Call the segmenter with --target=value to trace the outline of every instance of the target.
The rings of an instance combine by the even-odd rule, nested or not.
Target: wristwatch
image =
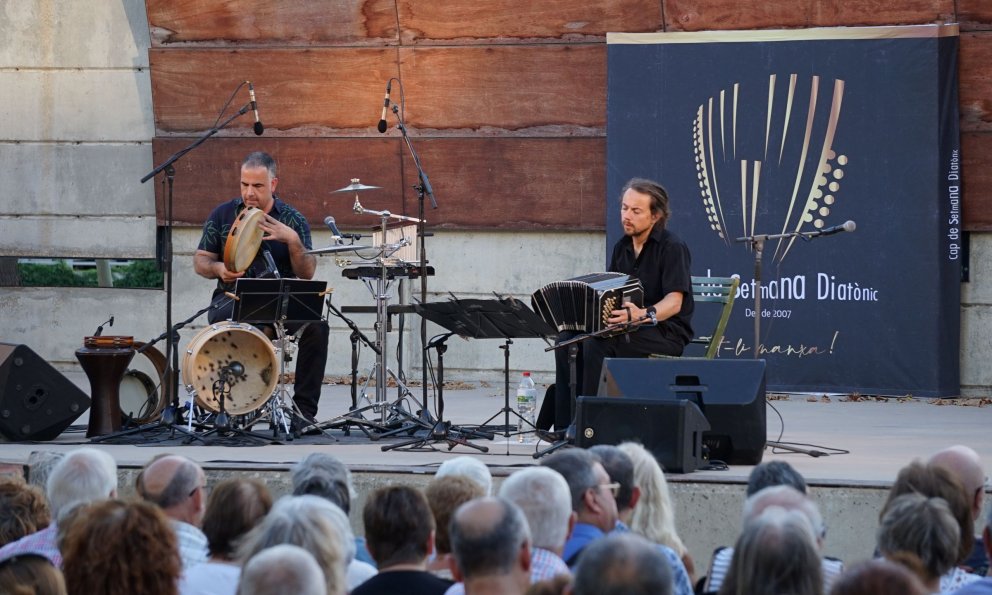
[[[650,318],[653,324],[657,323],[656,311],[656,307],[653,305],[646,308],[646,313]]]

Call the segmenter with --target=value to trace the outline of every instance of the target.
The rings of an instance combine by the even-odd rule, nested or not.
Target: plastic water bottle
[[[520,425],[520,432],[517,434],[519,443],[528,444],[532,444],[536,442],[536,437],[533,427],[535,423],[536,401],[536,389],[535,384],[529,372],[524,372],[517,389],[517,412],[524,421]]]

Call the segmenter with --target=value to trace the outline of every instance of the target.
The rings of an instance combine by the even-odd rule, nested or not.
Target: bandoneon
[[[620,309],[626,300],[640,308],[643,302],[643,287],[638,279],[622,273],[605,272],[588,274],[566,280],[550,283],[534,292],[531,297],[532,307],[547,323],[560,331],[574,331],[584,333],[599,332],[609,325],[607,321],[613,309]]]

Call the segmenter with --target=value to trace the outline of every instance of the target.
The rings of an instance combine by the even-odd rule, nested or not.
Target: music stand
[[[485,339],[502,339],[504,343],[500,347],[504,352],[504,406],[478,427],[484,428],[501,414],[504,414],[503,437],[510,438],[510,413],[528,425],[535,426],[510,407],[509,367],[510,347],[513,338],[548,338],[558,334],[551,326],[522,302],[512,297],[500,297],[496,299],[453,299],[445,303],[416,305],[415,309],[424,317],[466,338]],[[451,325],[445,327],[445,321]]]
[[[285,387],[285,361],[286,337],[285,324],[318,322],[323,319],[323,298],[327,293],[325,281],[318,281],[286,278],[272,279],[250,279],[240,278],[235,281],[235,303],[232,317],[234,321],[252,324],[267,324],[274,325],[281,349],[279,376],[275,402],[269,401],[270,419],[275,435],[282,429],[288,439],[292,439],[291,425],[285,411],[296,412],[302,419],[302,414],[295,410]]]

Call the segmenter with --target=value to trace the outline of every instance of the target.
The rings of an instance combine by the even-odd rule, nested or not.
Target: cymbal
[[[316,249],[304,252],[307,254],[322,254],[342,252],[371,248],[371,246],[352,244],[346,245],[335,245],[323,248]]]
[[[332,191],[337,193],[344,192],[348,192],[369,190],[382,188],[381,187],[372,185],[367,185],[363,184],[357,179],[353,179],[351,184],[342,188]]]

